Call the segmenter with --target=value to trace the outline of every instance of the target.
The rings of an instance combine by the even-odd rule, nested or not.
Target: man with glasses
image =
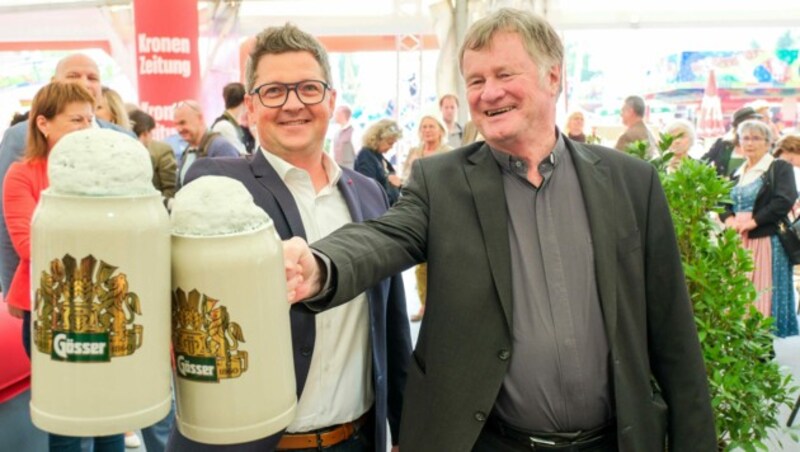
[[[331,85],[331,73],[326,51],[316,39],[290,24],[281,27],[270,27],[258,35],[246,68],[247,95],[245,101],[251,121],[257,127],[259,146],[251,159],[206,159],[196,162],[186,175],[186,182],[205,175],[222,175],[240,180],[251,193],[256,203],[269,214],[282,239],[298,236],[313,241],[348,223],[374,219],[388,208],[387,196],[374,181],[338,165],[322,148],[336,100],[336,92]],[[403,286],[400,275],[394,275],[355,295],[349,302],[334,310],[320,312],[314,303],[296,304],[291,309],[291,323],[298,396],[297,415],[284,434],[242,444],[223,446],[227,450],[293,450],[386,451],[388,419],[392,443],[397,444],[403,391],[411,346]],[[190,451],[219,450],[220,446],[199,444],[184,437],[175,429],[170,442],[171,450]]]
[[[217,132],[210,132],[205,122],[200,104],[193,100],[186,100],[177,103],[173,112],[174,125],[178,133],[188,144],[181,157],[178,173],[179,186],[183,186],[186,173],[196,160],[208,157],[239,157],[239,152],[233,144]]]

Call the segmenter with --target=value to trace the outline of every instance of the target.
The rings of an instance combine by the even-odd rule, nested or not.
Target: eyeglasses
[[[293,84],[278,83],[276,82],[263,84],[253,89],[250,94],[257,96],[264,107],[271,108],[281,108],[288,100],[289,92],[294,91],[300,101],[307,106],[318,104],[322,102],[329,87],[325,82],[317,80],[304,80]]]
[[[744,136],[739,138],[739,142],[740,141],[744,143],[751,142],[755,143],[763,141],[767,141],[765,137],[755,136]]]

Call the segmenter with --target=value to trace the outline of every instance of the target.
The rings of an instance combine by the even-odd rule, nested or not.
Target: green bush
[[[719,177],[711,166],[686,158],[673,173],[663,171],[670,156],[663,155],[652,162],[657,166],[671,211],[708,376],[720,449],[767,450],[765,443],[769,430],[779,427],[778,411],[781,405],[791,405],[791,375],[782,375],[778,365],[772,358],[773,350],[772,319],[763,317],[755,307],[756,291],[748,276],[754,265],[749,252],[742,247],[738,234],[730,229],[719,231],[710,215],[716,215],[728,198],[732,183]],[[659,148],[666,151],[673,138],[663,134]]]

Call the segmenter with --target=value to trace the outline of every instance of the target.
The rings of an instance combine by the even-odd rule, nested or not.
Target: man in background
[[[206,125],[200,104],[193,100],[186,100],[177,103],[174,112],[174,126],[181,138],[187,142],[187,147],[183,152],[180,160],[178,172],[178,187],[182,186],[187,171],[195,161],[205,158],[228,157],[236,157],[240,155],[239,150],[227,139],[216,132],[211,132]]]
[[[354,131],[354,127],[350,121],[352,116],[352,112],[351,108],[345,105],[341,105],[335,111],[334,116],[334,120],[339,127],[334,136],[333,142],[334,160],[342,167],[353,169],[356,156]]]
[[[246,148],[246,138],[243,128],[239,122],[239,118],[243,115],[245,107],[244,102],[245,89],[243,84],[237,82],[233,82],[226,85],[223,89],[223,97],[225,105],[225,110],[222,115],[214,120],[211,127],[211,132],[216,132],[225,138],[238,150],[241,155],[244,155],[251,151]]]
[[[657,141],[647,128],[643,120],[646,108],[644,100],[638,96],[630,96],[625,99],[620,115],[623,123],[627,128],[625,132],[620,136],[614,147],[618,150],[625,152],[629,145],[637,141],[644,141],[648,144],[646,154],[648,158],[653,157],[658,154],[657,145]]]
[[[457,121],[459,102],[457,97],[452,94],[446,94],[440,98],[439,103],[440,110],[442,117],[447,129],[447,144],[454,149],[462,146],[463,128]]]

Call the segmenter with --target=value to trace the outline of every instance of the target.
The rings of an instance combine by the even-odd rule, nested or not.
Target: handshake
[[[322,288],[325,274],[325,269],[319,260],[312,252],[307,242],[300,237],[294,237],[288,240],[283,241],[283,251],[287,288],[287,296],[289,303],[295,303],[312,297],[318,294]]]

